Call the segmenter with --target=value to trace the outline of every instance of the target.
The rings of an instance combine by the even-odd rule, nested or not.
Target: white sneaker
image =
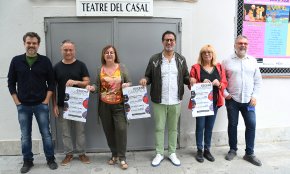
[[[180,160],[178,159],[175,153],[171,153],[173,154],[169,154],[171,155],[168,157],[172,163],[172,164],[176,166],[180,166],[181,164]]]
[[[151,164],[154,168],[155,167],[159,166],[161,162],[164,158],[164,156],[160,154],[156,154],[155,158],[153,159]]]

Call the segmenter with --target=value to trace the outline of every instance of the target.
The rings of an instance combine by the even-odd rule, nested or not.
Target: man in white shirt
[[[158,166],[164,158],[164,133],[166,122],[168,129],[168,150],[169,158],[172,163],[177,166],[181,166],[180,160],[176,157],[177,132],[178,122],[180,114],[181,108],[181,102],[184,92],[184,84],[189,85],[190,83],[188,70],[185,58],[181,55],[175,52],[174,48],[176,44],[176,34],[170,31],[166,31],[162,36],[162,43],[164,48],[162,52],[154,55],[150,58],[147,68],[146,67],[145,77],[140,80],[140,84],[144,86],[151,85],[151,89],[150,93],[152,102],[154,118],[155,122],[155,139],[156,155],[151,164],[154,167]]]
[[[230,150],[226,156],[226,160],[232,160],[236,156],[237,146],[237,129],[239,117],[239,111],[242,115],[245,123],[246,128],[245,137],[246,146],[245,153],[243,159],[255,165],[260,166],[262,165],[261,161],[254,155],[254,143],[255,139],[256,119],[255,109],[256,103],[256,98],[261,87],[262,79],[260,71],[257,62],[255,58],[247,54],[248,44],[248,40],[246,36],[239,35],[235,40],[235,53],[230,58],[223,61],[223,65],[226,72],[226,76],[228,81],[228,87],[224,92],[224,96],[226,100],[226,104],[228,116],[228,134]]]

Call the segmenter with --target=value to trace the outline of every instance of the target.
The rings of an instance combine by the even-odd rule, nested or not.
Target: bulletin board
[[[263,77],[283,77],[290,78],[290,9],[290,5],[289,0],[238,0],[237,11],[237,35],[241,34],[247,36],[249,43],[248,53],[256,58],[260,68]]]

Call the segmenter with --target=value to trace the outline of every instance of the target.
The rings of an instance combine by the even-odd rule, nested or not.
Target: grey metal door
[[[53,65],[61,60],[59,44],[65,39],[70,39],[76,43],[77,51],[77,59],[86,63],[91,77],[91,82],[95,81],[96,68],[101,65],[100,57],[102,48],[106,45],[111,44],[117,48],[121,62],[126,65],[133,80],[133,85],[138,85],[140,78],[144,76],[145,69],[148,63],[150,56],[158,52],[162,51],[161,37],[163,32],[170,30],[177,34],[177,46],[176,51],[180,52],[181,48],[180,41],[180,29],[181,19],[165,18],[62,18],[45,18],[46,44],[47,55],[51,58]],[[133,150],[154,149],[154,121],[152,117],[147,119],[131,120],[128,126],[128,150]],[[97,117],[97,105],[96,96],[92,95],[90,97],[87,121],[86,125],[87,151],[103,151],[108,149],[102,127]],[[51,125],[56,142],[56,151],[61,152],[63,148],[62,143],[61,128],[56,119],[52,118]],[[167,133],[164,137],[167,145]]]

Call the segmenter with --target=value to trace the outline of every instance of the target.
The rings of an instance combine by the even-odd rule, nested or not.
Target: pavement
[[[255,155],[261,160],[263,164],[261,167],[255,166],[246,161],[242,158],[244,154],[244,145],[239,145],[237,155],[232,161],[228,161],[224,158],[228,151],[228,146],[212,147],[211,152],[215,158],[215,162],[210,162],[206,160],[202,163],[197,162],[194,157],[196,153],[196,148],[192,147],[182,148],[177,150],[177,155],[181,161],[181,166],[178,167],[171,164],[171,163],[166,157],[158,167],[151,167],[151,161],[154,156],[154,151],[131,151],[127,152],[127,161],[130,167],[126,170],[121,170],[118,164],[111,166],[106,163],[110,156],[110,153],[87,153],[92,163],[88,164],[82,164],[76,155],[69,165],[65,166],[59,166],[57,170],[50,170],[46,164],[45,158],[44,154],[34,155],[34,167],[27,173],[32,174],[118,174],[122,173],[131,174],[290,174],[290,142],[286,142],[282,142],[260,143],[255,145]],[[22,156],[0,156],[0,174],[15,174],[20,173],[20,169],[22,165]],[[65,155],[62,154],[56,154],[56,161],[59,165]]]

